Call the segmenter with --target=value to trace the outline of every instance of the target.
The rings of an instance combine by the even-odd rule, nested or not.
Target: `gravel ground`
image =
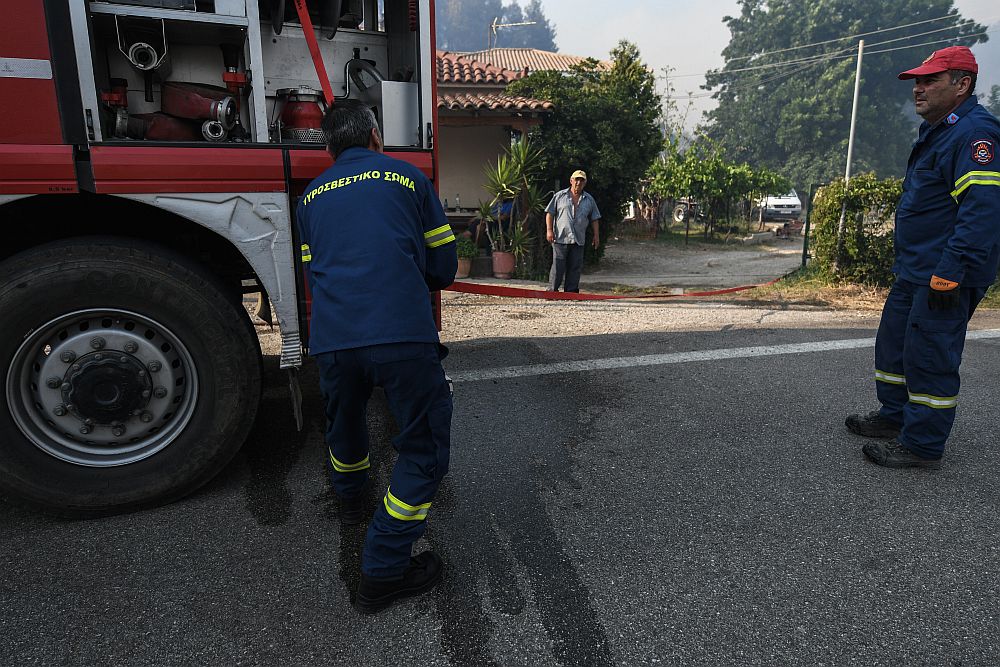
[[[704,244],[693,241],[687,247],[654,241],[612,240],[608,245],[605,256],[597,270],[585,271],[581,281],[583,287],[597,288],[616,284],[643,287],[661,286],[711,288],[763,283],[786,274],[801,266],[803,238],[781,239],[772,237],[763,243],[745,246],[737,244],[728,245]]]
[[[879,313],[865,310],[842,310],[785,303],[780,305],[749,305],[717,300],[679,299],[675,300],[595,302],[558,302],[530,299],[517,299],[446,292],[442,294],[442,342],[482,338],[520,338],[658,332],[726,331],[733,329],[771,328],[842,328],[846,326],[875,326]]]

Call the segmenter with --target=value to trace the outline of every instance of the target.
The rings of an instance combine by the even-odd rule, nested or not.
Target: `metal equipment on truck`
[[[330,164],[319,125],[325,106],[346,97],[364,100],[376,112],[388,153],[413,163],[434,179],[436,114],[432,0],[83,0],[27,0],[8,4],[0,30],[0,226],[4,241],[0,247],[0,494],[59,514],[84,516],[132,509],[177,499],[211,479],[236,453],[254,422],[261,388],[261,354],[254,328],[242,301],[245,293],[260,292],[272,307],[282,338],[280,366],[289,370],[293,392],[306,341],[307,311],[293,214],[303,187]]]

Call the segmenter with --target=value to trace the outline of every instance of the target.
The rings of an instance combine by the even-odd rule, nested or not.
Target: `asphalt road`
[[[873,407],[872,356],[869,346],[768,355],[782,345],[873,337],[873,320],[852,316],[841,325],[552,337],[479,339],[453,343],[447,366],[457,381],[451,469],[431,512],[428,532],[417,548],[434,548],[446,560],[446,577],[434,592],[373,617],[359,617],[349,607],[364,529],[340,527],[323,472],[322,414],[313,365],[303,373],[307,427],[296,434],[276,358],[269,356],[264,406],[247,447],[219,478],[194,496],[164,508],[92,521],[61,521],[0,504],[0,663],[11,665],[455,665],[994,665],[1000,662],[1000,516],[996,491],[1000,454],[996,434],[1000,337],[968,341],[964,365],[962,401],[943,471],[888,471],[865,462],[859,438],[844,431],[843,415]],[[375,479],[384,490],[392,429],[378,400],[371,411]],[[761,347],[766,356],[664,357],[587,370],[592,360]],[[497,380],[482,370],[529,366]],[[556,372],[546,363],[581,362],[575,370]],[[994,317],[977,324],[1000,329]]]

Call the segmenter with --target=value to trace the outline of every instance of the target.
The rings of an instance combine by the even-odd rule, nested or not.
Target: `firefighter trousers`
[[[368,530],[362,560],[362,574],[375,577],[393,577],[401,575],[409,563],[412,545],[425,531],[426,519],[439,484],[448,470],[452,400],[441,363],[441,346],[435,343],[394,343],[316,354],[327,417],[326,440],[332,486],[339,497],[353,497],[363,492],[370,467],[366,409],[373,387],[382,387],[399,432],[392,443],[398,454],[387,491],[377,507]]]
[[[968,323],[986,291],[985,287],[960,288],[960,306],[947,310],[929,310],[927,302],[929,286],[897,279],[885,303],[875,343],[875,375],[877,396],[881,404],[880,415],[901,425],[900,444],[919,456],[926,458],[941,458],[954,421],[960,386],[959,371]]]

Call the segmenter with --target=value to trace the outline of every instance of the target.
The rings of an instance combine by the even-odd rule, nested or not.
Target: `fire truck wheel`
[[[154,245],[114,238],[88,238],[63,241],[25,251],[0,264],[0,310],[6,319],[0,330],[0,377],[5,397],[0,403],[0,493],[14,501],[63,516],[92,516],[127,511],[178,499],[209,481],[237,452],[253,424],[261,392],[260,347],[244,310],[207,271],[176,253]]]

